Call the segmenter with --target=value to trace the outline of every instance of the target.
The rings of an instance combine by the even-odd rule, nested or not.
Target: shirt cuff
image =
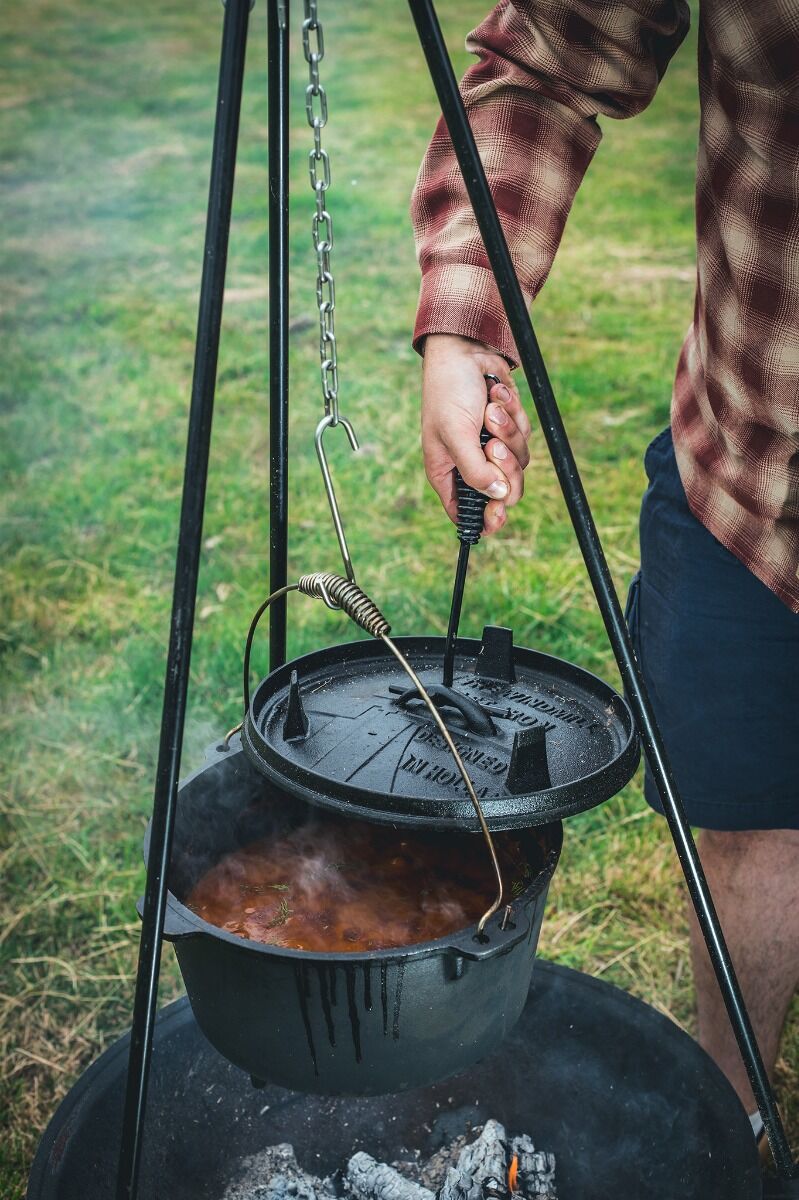
[[[513,368],[518,365],[519,357],[492,271],[485,267],[460,263],[445,263],[428,268],[422,277],[420,296],[413,337],[413,347],[422,355],[424,338],[429,334],[453,334],[479,341],[505,357]]]

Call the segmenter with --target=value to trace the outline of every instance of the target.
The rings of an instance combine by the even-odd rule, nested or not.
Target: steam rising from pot
[[[479,920],[491,882],[491,868],[481,838],[465,834],[408,833],[316,812],[300,825],[260,837],[225,854],[193,886],[185,903],[203,919],[243,938],[310,951],[371,951],[430,941],[467,927]],[[531,866],[512,834],[498,837],[509,880],[529,878]]]

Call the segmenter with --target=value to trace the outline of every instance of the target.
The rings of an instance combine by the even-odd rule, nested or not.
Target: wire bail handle
[[[381,641],[397,660],[427,708],[454,760],[472,803],[491,862],[497,889],[495,898],[478,922],[477,936],[484,939],[485,924],[502,906],[504,898],[504,883],[495,845],[472,781],[454,740],[431,696],[406,657],[390,636],[391,627],[379,608],[355,582],[329,572],[318,572],[301,576],[298,581],[276,590],[260,605],[253,617],[247,634],[243,666],[244,719],[225,735],[223,744],[226,751],[233,735],[242,729],[250,709],[250,694],[249,681],[251,654],[254,636],[261,618],[272,602],[293,591],[321,600],[331,609],[339,609],[374,638]],[[504,931],[510,918],[512,906],[508,904],[499,927]]]

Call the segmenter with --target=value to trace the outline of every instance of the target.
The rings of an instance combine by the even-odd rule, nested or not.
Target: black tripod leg
[[[147,873],[116,1194],[118,1200],[136,1200],[144,1121],[155,1018],[167,887],[188,682],[223,296],[250,0],[226,0],[204,254],[171,623]]]
[[[678,794],[601,544],[525,303],[441,33],[432,0],[409,0],[409,5],[504,306],[545,437],[653,775],[657,783],[672,836],[732,1026],[769,1139],[777,1170],[784,1179],[797,1178],[797,1171],[702,868],[699,856]]]
[[[270,403],[270,562],[269,591],[273,592],[287,584],[288,506],[288,325],[289,317],[288,202],[289,186],[288,163],[289,139],[289,0],[268,0],[268,142],[269,164],[269,381]],[[286,659],[287,600],[283,596],[270,607],[270,671],[282,665]]]

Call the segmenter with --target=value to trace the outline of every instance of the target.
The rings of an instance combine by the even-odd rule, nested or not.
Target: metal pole
[[[445,687],[452,687],[454,676],[454,662],[457,645],[457,639],[469,561],[471,545],[468,541],[460,541],[459,546],[446,639],[443,664],[442,683]]]
[[[269,591],[274,592],[287,584],[288,510],[288,406],[289,228],[289,0],[268,0],[268,144],[269,166],[269,310],[270,474],[270,560]],[[287,599],[283,596],[270,607],[270,671],[286,662]]]
[[[616,592],[519,283],[444,42],[432,0],[409,0],[409,5],[487,253],[494,274],[555,469],[656,784],[660,793],[671,833],[729,1017],[766,1130],[777,1170],[785,1180],[799,1177],[733,967],[698,854],[670,768],[655,717],[635,655]]]
[[[118,1200],[136,1200],[155,1019],[166,898],[187,694],[220,330],[250,0],[227,0],[224,19],[211,175],[184,478],[158,760],[155,783],[152,825],[138,964],[116,1194]]]

